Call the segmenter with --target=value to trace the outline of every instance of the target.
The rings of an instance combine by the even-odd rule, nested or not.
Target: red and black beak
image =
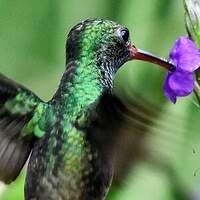
[[[169,71],[170,71],[174,72],[176,69],[175,65],[172,63],[162,58],[160,58],[154,55],[144,51],[136,48],[136,47],[132,46],[134,47],[130,47],[130,59],[133,60],[140,60],[148,62],[159,65],[165,68]]]

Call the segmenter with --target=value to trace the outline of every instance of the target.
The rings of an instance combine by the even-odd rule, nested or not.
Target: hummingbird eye
[[[128,29],[121,29],[120,31],[120,35],[124,42],[127,43],[129,40],[129,33]]]

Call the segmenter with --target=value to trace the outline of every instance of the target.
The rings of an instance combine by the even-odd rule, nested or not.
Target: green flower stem
[[[195,81],[195,85],[194,92],[198,101],[199,106],[200,104],[200,86],[197,81]]]
[[[186,28],[190,38],[194,41],[199,49],[200,49],[200,1],[198,0],[184,0],[185,9],[186,11],[185,16]],[[200,106],[200,70],[195,71],[196,79],[194,92],[197,98],[199,104]]]

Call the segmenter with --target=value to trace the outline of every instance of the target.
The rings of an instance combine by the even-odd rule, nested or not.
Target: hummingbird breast
[[[86,111],[84,110],[69,117],[63,109],[58,109],[56,116],[56,120],[53,128],[47,128],[47,134],[42,138],[36,142],[29,162],[25,191],[26,200],[42,200],[46,199],[53,200],[103,200],[105,197],[112,180],[113,172],[113,156],[108,146],[106,143],[111,141],[109,137],[108,130],[102,121],[102,117],[98,111],[98,106],[94,106]]]

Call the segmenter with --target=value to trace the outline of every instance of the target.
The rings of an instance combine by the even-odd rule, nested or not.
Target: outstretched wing
[[[22,86],[12,81],[1,74],[0,75],[0,180],[4,181],[5,183],[9,183],[16,179],[25,163],[31,151],[35,138],[33,134],[24,132],[25,125],[29,122],[33,115],[34,111],[38,104],[42,102],[36,95]]]

